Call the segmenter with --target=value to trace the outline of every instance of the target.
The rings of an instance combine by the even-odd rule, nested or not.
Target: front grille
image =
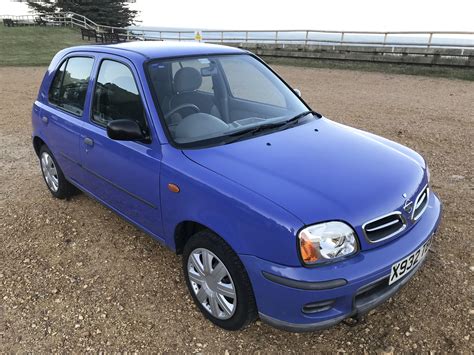
[[[370,221],[363,225],[363,230],[367,238],[371,242],[378,242],[389,238],[397,234],[405,229],[406,225],[401,213],[397,211],[387,215],[378,218],[374,220]]]
[[[412,216],[412,220],[415,221],[420,218],[426,209],[428,205],[429,193],[429,188],[427,185],[420,193],[416,199],[414,205],[413,213]]]

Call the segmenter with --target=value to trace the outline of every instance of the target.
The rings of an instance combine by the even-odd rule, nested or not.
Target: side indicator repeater
[[[180,189],[178,185],[171,183],[168,184],[168,188],[171,192],[175,193],[179,193],[180,191]]]

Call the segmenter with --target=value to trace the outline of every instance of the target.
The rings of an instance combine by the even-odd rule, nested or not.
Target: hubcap
[[[198,248],[193,251],[188,258],[187,269],[189,279],[194,292],[198,300],[201,304],[210,314],[219,319],[229,319],[235,312],[237,304],[237,300],[234,283],[227,269],[220,259],[215,254],[208,250],[203,248]]]
[[[59,182],[57,170],[54,162],[51,156],[47,152],[43,152],[41,156],[41,166],[44,178],[48,186],[53,192],[57,192],[59,187]]]

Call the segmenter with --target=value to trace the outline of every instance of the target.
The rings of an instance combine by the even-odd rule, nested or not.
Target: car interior
[[[183,59],[179,60],[163,61],[152,63],[149,67],[150,78],[166,123],[171,134],[177,142],[186,142],[194,140],[198,137],[214,136],[218,133],[236,129],[242,126],[257,124],[270,118],[287,116],[293,105],[289,105],[284,95],[277,92],[282,97],[278,105],[263,100],[235,97],[227,76],[230,69],[226,71],[219,60],[207,59]],[[278,91],[273,86],[269,88]]]

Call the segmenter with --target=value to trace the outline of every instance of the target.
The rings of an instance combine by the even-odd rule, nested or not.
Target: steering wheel
[[[165,115],[165,119],[168,120],[172,115],[181,110],[186,108],[193,109],[197,113],[201,112],[200,111],[199,107],[193,104],[182,104],[184,105],[180,105],[170,111]]]

